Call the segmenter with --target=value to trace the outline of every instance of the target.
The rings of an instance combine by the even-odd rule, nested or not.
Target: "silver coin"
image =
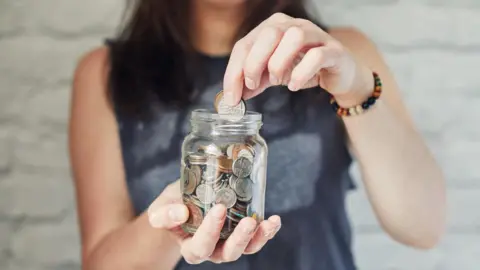
[[[184,178],[182,182],[182,189],[183,193],[191,195],[195,190],[198,184],[199,184],[201,171],[200,167],[193,165],[191,168],[185,167],[184,172]]]
[[[187,157],[188,161],[189,164],[196,165],[201,165],[206,163],[208,159],[208,157],[206,154],[200,153],[195,153],[191,154]]]
[[[229,178],[228,180],[228,184],[230,187],[230,188],[234,189],[235,187],[236,182],[238,178],[238,177],[232,174]]]
[[[233,162],[232,166],[233,174],[240,178],[244,178],[250,175],[253,166],[252,161],[245,157],[239,157]]]
[[[228,188],[229,186],[229,184],[227,180],[223,181],[222,189],[223,188]]]
[[[223,174],[222,175],[221,174],[213,184],[213,187],[215,191],[216,192],[225,186],[225,182]]]
[[[246,112],[246,106],[244,101],[242,99],[237,105],[233,106],[231,106],[227,105],[224,99],[224,98],[223,94],[219,101],[217,107],[219,117],[225,120],[233,121],[237,121],[241,120],[244,116]]]
[[[253,191],[253,185],[252,181],[248,178],[238,178],[236,182],[235,183],[235,188],[234,190],[238,196],[238,200],[241,201],[247,202],[251,200],[252,199]]]
[[[243,149],[239,151],[237,155],[239,157],[244,157],[248,159],[253,162],[253,158],[254,158],[253,154],[249,151],[245,149]]]
[[[232,189],[228,188],[221,188],[216,194],[215,204],[222,204],[229,208],[233,207],[235,205],[237,198],[236,194]]]
[[[203,184],[200,184],[196,189],[196,194],[198,199],[204,204],[211,204],[215,199],[215,194],[213,188],[207,185]]]

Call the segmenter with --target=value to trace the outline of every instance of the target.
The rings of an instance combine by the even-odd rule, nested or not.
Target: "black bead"
[[[370,106],[371,105],[375,104],[376,100],[377,99],[373,97],[369,97],[371,98],[368,98],[367,102]]]
[[[362,103],[362,108],[365,110],[369,108],[371,106],[367,103],[369,102],[366,102]]]
[[[333,109],[336,111],[341,107],[339,106],[336,102],[332,104]]]

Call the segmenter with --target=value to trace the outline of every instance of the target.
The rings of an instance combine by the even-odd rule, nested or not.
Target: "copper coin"
[[[192,196],[191,198],[191,202],[197,206],[201,209],[205,209],[206,207],[206,205],[199,200],[196,196]]]
[[[223,97],[223,89],[222,91],[218,92],[215,97],[214,103],[214,107],[217,112],[218,112],[218,105],[220,101]]]
[[[245,144],[235,144],[232,149],[231,151],[231,155],[234,160],[241,156],[244,156],[251,160],[253,159],[253,152],[251,148]]]
[[[195,227],[199,227],[201,224],[203,220],[203,215],[202,211],[199,207],[194,204],[190,202],[186,202],[185,204],[189,211],[189,217],[186,223],[193,225]]]
[[[228,157],[223,156],[218,158],[218,167],[220,171],[220,172],[225,173],[232,173],[232,168],[233,160],[228,158]]]
[[[197,165],[192,165],[191,168],[185,167],[183,175],[185,179],[182,179],[182,189],[183,193],[191,195],[194,192],[200,181],[201,170],[199,166]]]
[[[248,208],[248,206],[251,204],[247,204],[240,201],[238,201],[235,205],[234,207],[239,210],[243,212],[246,212]]]

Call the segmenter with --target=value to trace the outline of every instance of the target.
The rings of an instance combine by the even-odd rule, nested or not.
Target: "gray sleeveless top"
[[[176,266],[177,270],[220,270],[224,269],[239,270],[351,270],[356,269],[351,249],[351,231],[345,208],[345,193],[354,187],[348,172],[351,159],[346,147],[346,136],[341,120],[332,112],[327,98],[321,98],[317,101],[304,101],[301,105],[305,115],[300,120],[295,118],[286,104],[288,100],[288,89],[268,89],[261,95],[247,102],[248,109],[262,113],[264,122],[261,132],[269,147],[267,174],[266,205],[266,217],[276,213],[282,217],[282,229],[259,253],[241,257],[238,261],[218,265],[207,262],[197,265],[189,265],[183,260]],[[203,56],[204,66],[209,73],[198,87],[199,97],[193,106],[182,110],[165,112],[157,119],[146,121],[135,120],[116,111],[128,187],[137,215],[144,211],[168,184],[179,178],[180,170],[180,150],[183,139],[189,131],[189,123],[190,112],[196,108],[212,108],[215,95],[222,89],[222,79],[229,58],[212,58]],[[314,91],[321,93],[323,89],[316,88],[302,91]],[[262,101],[260,107],[255,100]]]

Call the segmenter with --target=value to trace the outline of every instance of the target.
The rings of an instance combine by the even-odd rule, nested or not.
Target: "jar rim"
[[[191,116],[191,120],[198,121],[214,122],[215,121],[229,121],[220,117],[220,116],[216,111],[207,109],[196,109],[192,111]],[[261,122],[262,120],[262,115],[259,113],[251,111],[247,111],[242,119],[241,119],[237,121],[230,121],[229,122],[241,124],[244,123],[248,123]]]

